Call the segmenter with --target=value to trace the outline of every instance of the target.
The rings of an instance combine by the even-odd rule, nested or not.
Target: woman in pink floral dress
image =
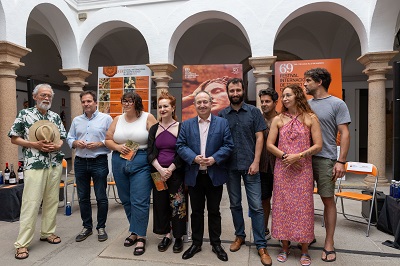
[[[308,253],[308,244],[314,239],[314,216],[313,193],[313,177],[311,156],[319,152],[322,148],[322,137],[318,119],[309,106],[302,88],[297,85],[290,85],[282,91],[282,101],[283,105],[281,114],[275,117],[272,123],[267,142],[267,149],[277,157],[274,172],[274,178],[272,214],[272,237],[281,240],[283,245],[282,251],[279,254],[277,260],[284,263],[287,259],[289,254],[289,241],[293,241],[302,243],[302,255],[300,261],[302,265],[311,265],[311,259]],[[279,135],[278,147],[275,146],[275,142]]]

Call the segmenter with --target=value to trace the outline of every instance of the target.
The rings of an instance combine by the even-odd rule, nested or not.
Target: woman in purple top
[[[158,100],[158,109],[160,117],[160,122],[152,126],[149,131],[148,150],[148,161],[153,167],[152,172],[159,172],[162,180],[166,181],[168,189],[159,191],[153,185],[153,232],[164,236],[162,240],[158,245],[158,250],[162,252],[166,251],[172,242],[171,229],[172,224],[172,232],[175,239],[175,243],[173,247],[173,253],[180,253],[183,249],[183,236],[186,232],[186,202],[184,192],[184,174],[181,160],[176,151],[175,146],[180,126],[175,115],[176,99],[167,92],[162,92]]]

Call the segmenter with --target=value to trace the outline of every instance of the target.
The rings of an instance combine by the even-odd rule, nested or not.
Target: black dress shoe
[[[226,252],[224,250],[221,245],[212,245],[212,251],[217,255],[218,259],[220,259],[222,261],[228,261],[228,256]]]
[[[195,254],[201,251],[201,246],[191,245],[188,250],[186,250],[182,256],[182,260],[183,258],[184,260],[192,258]]]
[[[76,242],[80,242],[84,240],[89,236],[93,234],[92,229],[88,228],[83,228],[81,232],[77,235],[75,240]]]
[[[181,238],[177,238],[176,237],[175,242],[173,246],[173,251],[174,253],[178,253],[182,252],[183,248],[183,239]]]
[[[170,238],[166,237],[164,237],[160,243],[158,245],[158,251],[163,252],[167,250],[171,243],[172,242]]]

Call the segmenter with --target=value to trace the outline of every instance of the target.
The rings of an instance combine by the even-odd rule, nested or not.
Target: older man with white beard
[[[33,91],[33,96],[37,106],[21,110],[18,114],[8,134],[12,143],[23,147],[24,159],[24,173],[25,177],[20,219],[20,228],[18,237],[14,245],[16,249],[15,256],[16,259],[25,259],[29,256],[28,247],[33,239],[34,231],[39,209],[42,202],[42,219],[40,241],[46,241],[51,244],[57,244],[61,242],[61,238],[54,234],[56,227],[56,215],[58,207],[59,193],[59,187],[62,170],[62,162],[64,155],[60,150],[63,143],[62,139],[66,139],[66,132],[59,115],[49,110],[54,96],[54,92],[49,84],[38,84]]]

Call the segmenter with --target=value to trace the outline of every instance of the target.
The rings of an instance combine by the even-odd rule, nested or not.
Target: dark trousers
[[[97,224],[96,229],[105,228],[105,224],[107,219],[108,207],[108,199],[106,191],[107,185],[107,177],[109,173],[107,155],[101,155],[94,159],[89,159],[81,158],[77,156],[75,157],[74,168],[76,180],[77,194],[78,194],[81,217],[84,228],[93,229],[92,211],[90,199],[91,189],[91,179],[93,179],[94,187],[98,210],[97,215]]]
[[[207,202],[208,218],[208,225],[210,241],[211,245],[220,245],[221,243],[220,237],[221,233],[221,224],[220,203],[222,196],[223,186],[213,186],[212,182],[208,174],[198,174],[196,181],[196,185],[193,187],[189,187],[189,193],[192,210],[191,219],[193,245],[201,246],[203,241],[204,225],[204,214],[205,202]]]
[[[180,169],[174,171],[171,177],[167,181],[168,190],[158,191],[153,185],[153,232],[156,234],[166,234],[170,232],[172,225],[173,236],[176,238],[180,238],[186,234],[186,217],[187,213],[183,182],[184,174]]]

